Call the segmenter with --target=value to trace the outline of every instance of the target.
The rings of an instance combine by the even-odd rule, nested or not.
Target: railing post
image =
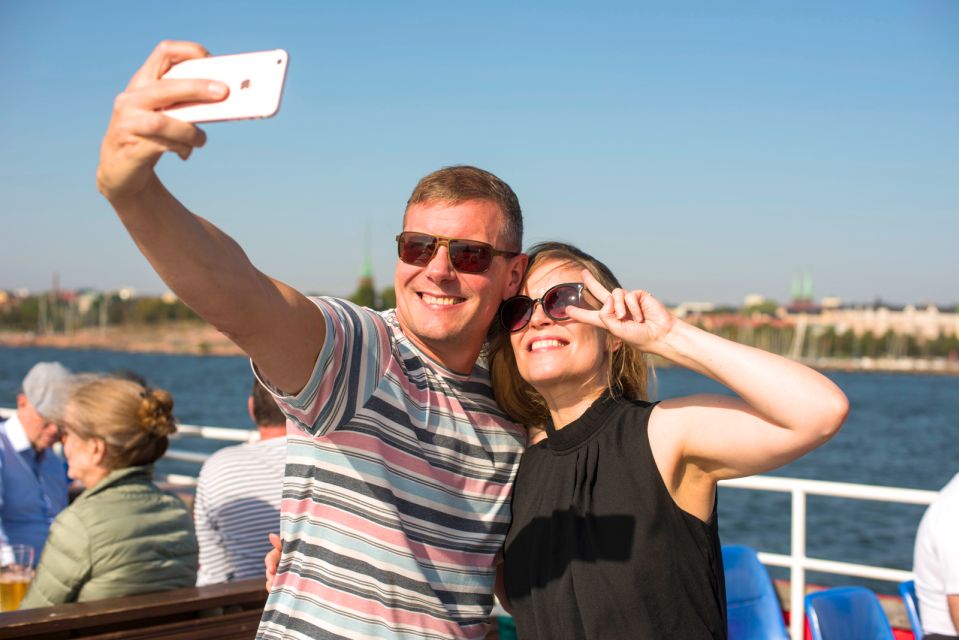
[[[803,489],[794,487],[791,491],[791,536],[790,603],[790,634],[792,640],[804,640],[804,606],[805,584],[806,532],[806,495]]]

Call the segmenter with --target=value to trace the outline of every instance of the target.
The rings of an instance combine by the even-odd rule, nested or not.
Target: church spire
[[[363,286],[373,286],[373,271],[371,245],[371,233],[369,221],[367,221],[365,233],[365,250],[364,259],[361,267],[359,285],[362,289]]]
[[[365,307],[376,309],[380,307],[380,302],[376,293],[374,284],[373,273],[369,222],[367,222],[365,236],[366,244],[364,256],[356,291],[349,299],[358,304]]]

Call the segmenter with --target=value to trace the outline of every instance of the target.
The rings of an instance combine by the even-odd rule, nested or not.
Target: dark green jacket
[[[115,470],[95,486],[85,491],[54,520],[32,584],[20,608],[40,607],[67,602],[96,600],[195,585],[198,551],[192,517],[180,499],[157,488],[152,481],[152,466],[140,466]]]

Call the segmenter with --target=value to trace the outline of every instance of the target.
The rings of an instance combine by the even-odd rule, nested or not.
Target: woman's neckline
[[[547,436],[541,443],[545,441],[545,446],[555,453],[562,453],[570,451],[579,447],[599,431],[606,422],[607,415],[614,405],[616,401],[607,390],[591,404],[581,416],[559,429],[555,428],[552,419],[548,420],[545,425]]]

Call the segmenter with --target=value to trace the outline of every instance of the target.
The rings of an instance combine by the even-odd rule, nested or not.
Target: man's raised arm
[[[303,294],[257,270],[237,243],[211,223],[187,210],[162,184],[155,173],[155,165],[165,151],[175,152],[184,160],[207,140],[203,130],[165,115],[158,110],[180,102],[213,102],[225,99],[228,89],[219,83],[196,80],[160,80],[161,76],[176,62],[209,55],[199,44],[184,42],[163,42],[155,49],[115,102],[112,118],[102,144],[96,183],[158,275],[184,302],[249,354],[272,384],[289,393],[299,391],[307,381],[326,333],[322,314]]]

